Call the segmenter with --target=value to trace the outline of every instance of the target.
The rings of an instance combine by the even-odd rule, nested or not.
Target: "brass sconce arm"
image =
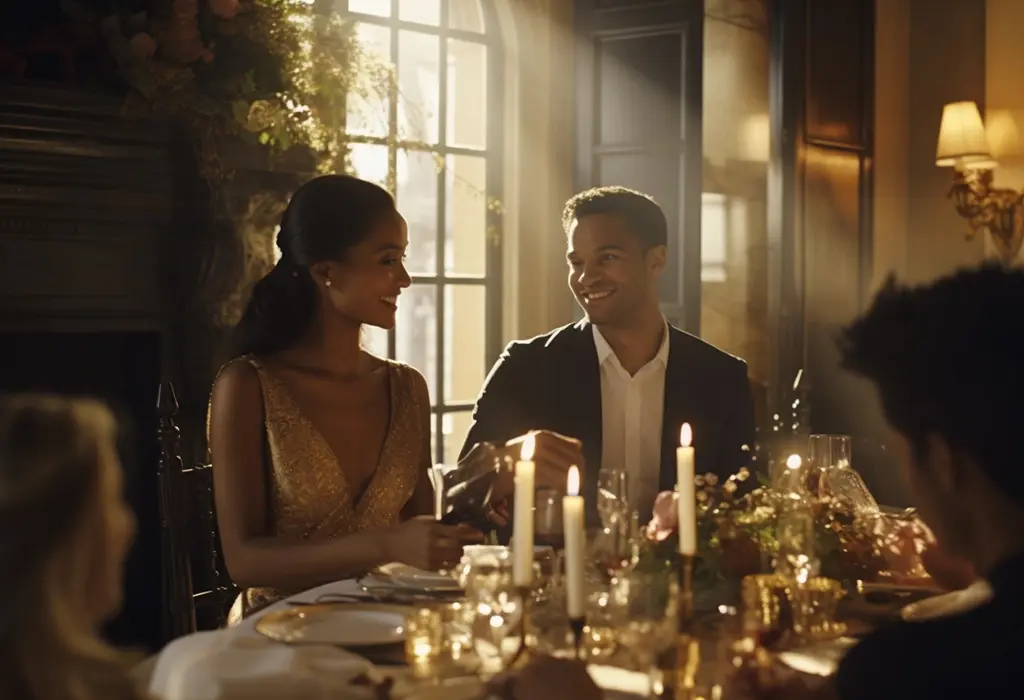
[[[1024,214],[1022,210],[1024,195],[1013,190],[992,187],[993,171],[989,169],[955,167],[952,185],[948,197],[953,200],[958,215],[968,220],[968,230],[965,236],[968,241],[987,230],[1003,261],[1009,261],[1016,257],[1024,240]]]

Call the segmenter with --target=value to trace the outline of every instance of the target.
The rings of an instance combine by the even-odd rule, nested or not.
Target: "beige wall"
[[[986,55],[986,76],[985,85],[986,107],[989,115],[999,112],[1007,114],[1015,125],[1016,137],[1008,140],[1001,139],[993,144],[994,153],[1000,164],[995,176],[996,186],[1024,190],[1024,141],[1020,140],[1024,132],[1024,42],[1021,37],[1021,29],[1024,25],[1024,3],[1019,0],[987,0],[986,35],[985,49]],[[993,254],[990,242],[986,241],[986,254]],[[1018,255],[1018,262],[1024,260],[1024,251]]]
[[[924,280],[981,260],[985,252],[982,241],[965,242],[965,222],[956,215],[946,196],[952,173],[934,165],[935,147],[943,104],[958,100],[975,100],[982,106],[985,101],[986,64],[985,45],[986,19],[984,2],[956,0],[877,0],[876,63],[875,232],[874,276],[877,281],[893,270],[912,280]],[[1004,0],[1009,5],[1017,5],[1016,0]]]
[[[505,340],[530,337],[572,321],[573,302],[566,285],[565,245],[560,223],[561,208],[573,192],[572,131],[572,70],[573,58],[572,3],[565,0],[507,0],[498,4],[506,30],[508,110],[506,114],[505,273],[504,330]]]

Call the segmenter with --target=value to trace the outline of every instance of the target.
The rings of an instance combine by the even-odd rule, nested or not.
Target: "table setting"
[[[956,593],[943,593],[921,565],[920,556],[930,534],[913,512],[880,508],[849,465],[849,438],[813,435],[806,451],[773,462],[753,489],[746,468],[724,480],[693,473],[695,440],[685,425],[677,453],[677,489],[658,495],[651,522],[642,527],[629,500],[627,475],[601,473],[597,497],[602,526],[587,531],[578,468],[569,469],[565,493],[558,497],[535,490],[531,443],[525,440],[515,474],[511,545],[470,545],[450,571],[423,571],[399,564],[384,565],[357,578],[326,584],[282,600],[230,629],[192,635],[173,642],[156,658],[148,689],[159,700],[232,700],[236,698],[372,698],[376,700],[482,699],[496,696],[487,682],[542,655],[581,659],[606,698],[672,697],[689,700],[720,697],[735,669],[780,664],[809,677],[828,677],[857,638],[880,622],[902,618],[911,622],[951,614],[982,604],[991,593],[984,581]],[[443,499],[438,498],[437,516],[444,515]]]

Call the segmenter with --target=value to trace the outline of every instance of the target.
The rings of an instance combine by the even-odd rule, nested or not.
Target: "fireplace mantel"
[[[174,132],[166,123],[128,120],[121,116],[119,99],[55,88],[0,85],[0,328],[90,318],[96,323],[108,318],[116,326],[135,323],[152,328],[165,326],[172,312],[168,290],[176,288],[171,240],[175,217]]]

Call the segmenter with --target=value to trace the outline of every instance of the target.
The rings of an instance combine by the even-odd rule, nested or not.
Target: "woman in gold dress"
[[[291,198],[277,236],[280,262],[257,286],[235,334],[237,358],[222,369],[214,385],[210,408],[209,433],[218,524],[227,570],[243,592],[230,617],[249,614],[286,595],[396,561],[431,570],[458,561],[465,543],[478,541],[482,535],[464,526],[446,526],[433,521],[433,494],[427,477],[430,465],[430,402],[425,380],[413,367],[372,356],[360,347],[362,324],[393,329],[399,296],[412,283],[403,262],[408,241],[407,226],[387,192],[374,184],[343,175],[329,175],[307,182]]]

